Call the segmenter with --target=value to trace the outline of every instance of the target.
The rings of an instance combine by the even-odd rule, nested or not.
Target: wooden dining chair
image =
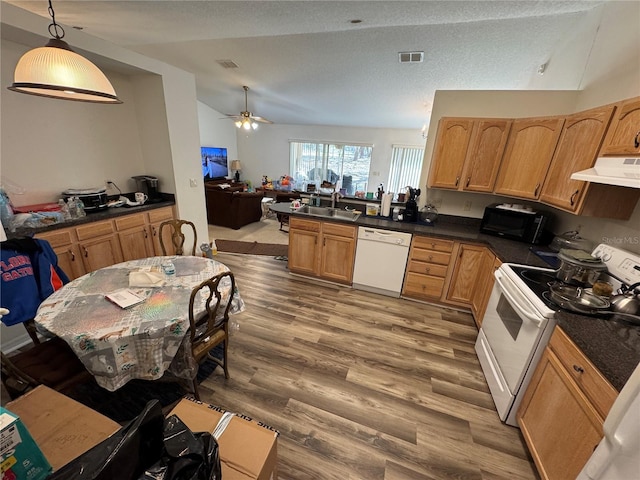
[[[197,237],[196,228],[192,222],[186,220],[176,219],[161,222],[159,229],[159,237],[161,249],[164,256],[173,254],[178,255],[184,255],[185,234],[181,231],[183,226],[190,226],[193,234],[193,247],[191,251],[191,255],[196,256]],[[171,237],[171,244],[176,253],[169,252],[164,242],[164,234],[163,234],[165,227],[170,229]]]
[[[232,272],[224,272],[204,281],[193,289],[190,297],[189,312],[191,349],[194,359],[198,365],[206,359],[212,360],[223,368],[225,379],[229,378],[228,364],[229,314],[233,293],[235,289],[235,280]],[[224,342],[223,359],[217,358],[210,353],[213,349]],[[205,313],[199,313],[195,310],[200,303],[195,300],[203,295],[205,296]],[[195,398],[200,400],[197,379],[197,374],[193,380],[193,389]]]
[[[39,385],[45,385],[62,393],[70,393],[77,384],[93,381],[93,377],[86,369],[83,364],[66,342],[58,336],[53,339],[36,344],[34,346],[11,355],[6,355],[1,351],[1,363],[2,381],[12,399],[16,398]]]

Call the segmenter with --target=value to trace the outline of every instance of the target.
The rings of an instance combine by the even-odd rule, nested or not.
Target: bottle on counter
[[[77,205],[75,201],[75,197],[69,197],[67,200],[67,208],[70,218],[70,219],[74,219],[78,218]]]
[[[58,204],[61,213],[64,221],[68,221],[72,219],[70,214],[68,205],[65,203],[64,199],[59,199]]]
[[[86,213],[84,208],[84,204],[80,198],[79,197],[75,197],[76,201],[76,207],[78,218],[86,217]]]

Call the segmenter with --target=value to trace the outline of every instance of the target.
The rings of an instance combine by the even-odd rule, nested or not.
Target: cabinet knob
[[[430,271],[430,267],[427,267],[425,270],[426,273],[429,273]]]
[[[68,250],[69,253],[71,258],[71,261],[75,261],[75,255],[73,251],[72,250]]]
[[[456,177],[455,186],[457,187],[459,184],[460,177],[458,176]]]
[[[152,229],[152,234],[153,236],[157,236],[157,231],[155,226],[153,226]]]
[[[540,187],[540,183],[538,183],[535,188],[534,192],[534,196],[536,197],[538,196],[538,192]]]
[[[467,179],[465,187],[468,187],[469,186],[471,177],[469,176]]]
[[[144,231],[144,238],[147,239],[148,237],[148,233],[146,229],[147,228],[143,229]]]
[[[87,248],[83,246],[82,249],[83,247],[84,253],[84,257],[87,258],[88,258],[88,252]]]
[[[575,198],[579,192],[579,190],[577,190],[571,195],[570,200],[570,204],[572,207],[575,203]]]
[[[430,256],[429,254],[428,259],[430,262],[433,258],[433,256],[431,255]]]
[[[639,148],[640,146],[640,131],[638,131],[635,136],[634,140],[634,144],[635,148]]]
[[[578,365],[573,365],[573,368],[576,372],[581,374],[584,373],[584,369]]]

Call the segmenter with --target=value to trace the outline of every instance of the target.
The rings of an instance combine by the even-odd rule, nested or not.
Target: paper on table
[[[115,304],[122,308],[128,308],[132,306],[143,302],[146,299],[139,296],[133,292],[127,289],[122,289],[115,292],[105,295],[105,298]]]
[[[159,287],[165,285],[165,279],[164,274],[156,272],[148,271],[133,271],[129,273],[129,287]]]

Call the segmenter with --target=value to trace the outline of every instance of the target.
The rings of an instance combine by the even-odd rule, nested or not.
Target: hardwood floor
[[[278,429],[278,478],[282,480],[314,480],[533,479],[538,478],[518,429],[500,423],[473,348],[477,330],[470,314],[377,295],[289,275],[285,262],[270,258],[219,253],[217,259],[231,267],[247,309],[234,317],[240,327],[231,335],[229,363],[231,378],[227,381],[218,370],[201,384],[202,400],[258,419]]]

